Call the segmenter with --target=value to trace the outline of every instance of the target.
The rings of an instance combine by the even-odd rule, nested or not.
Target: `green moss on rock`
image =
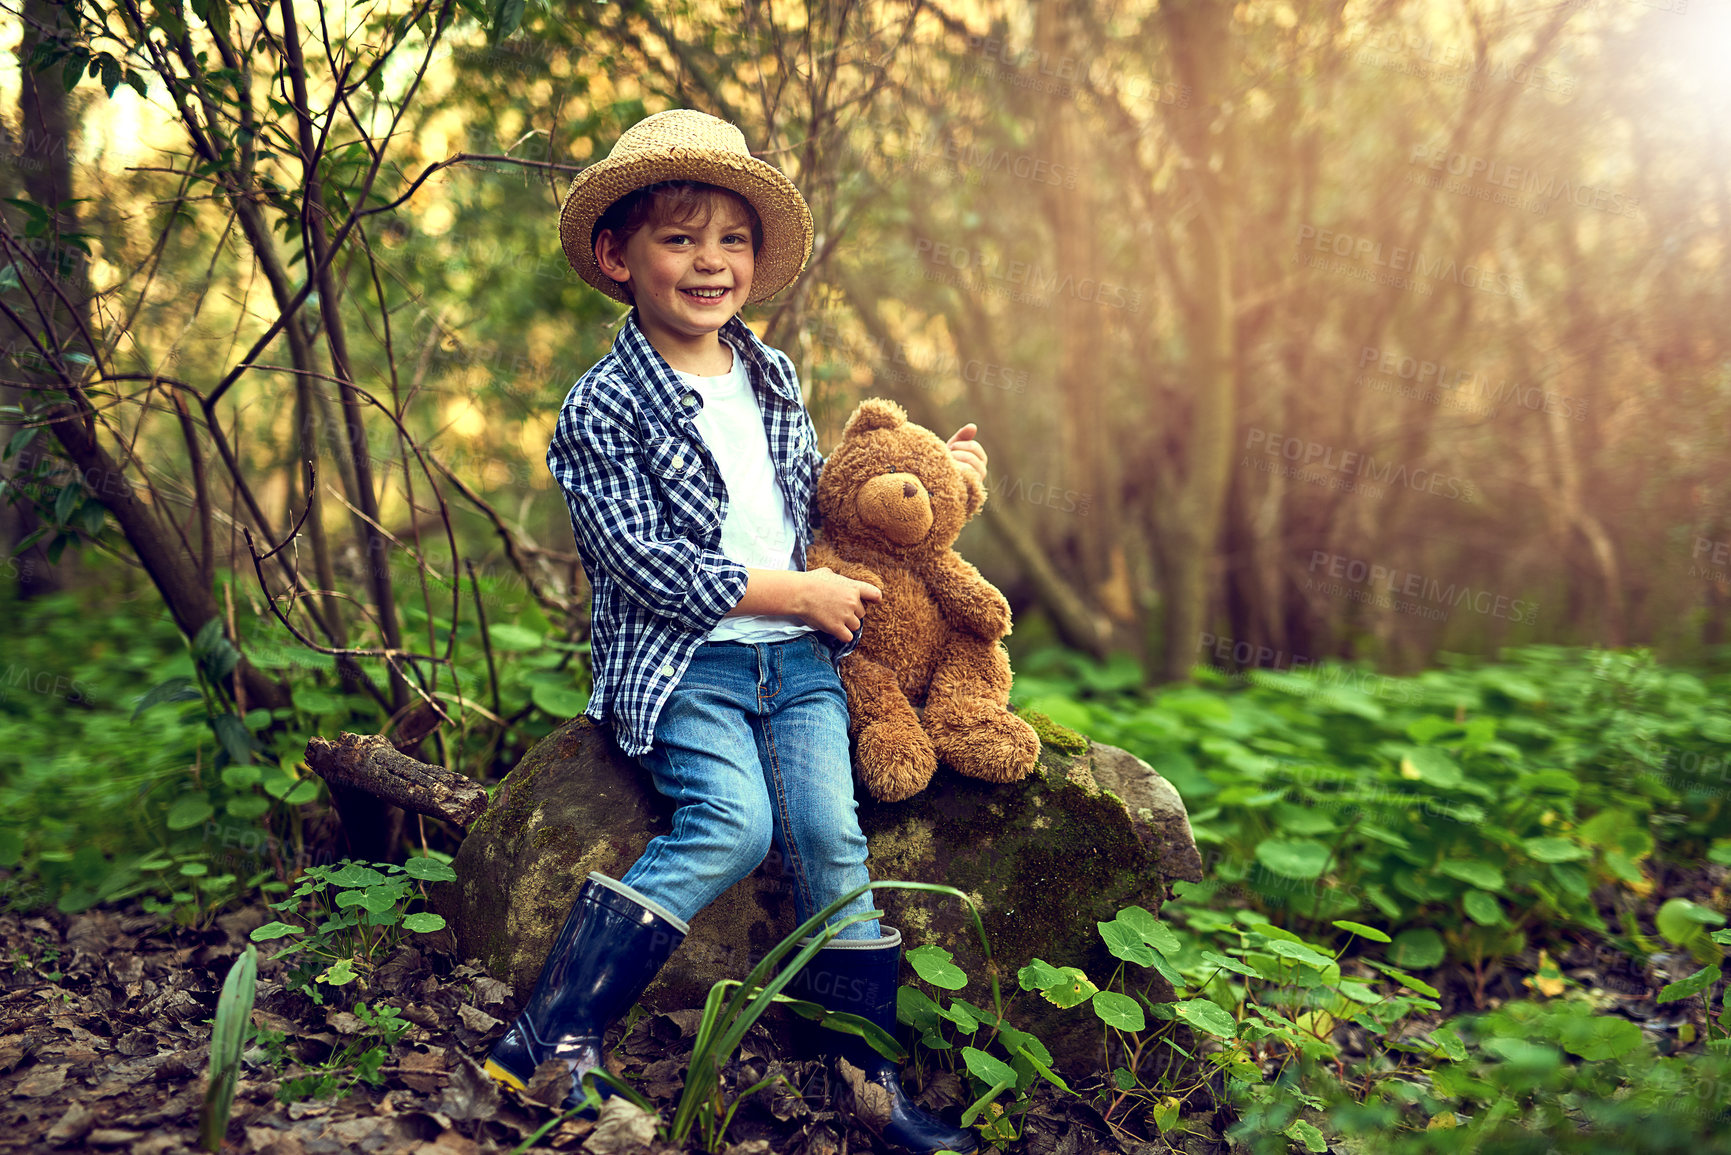
[[[1089,746],[1088,739],[1075,731],[1057,724],[1047,716],[1037,711],[1020,711],[1019,716],[1034,728],[1042,743],[1066,755],[1075,756],[1087,753]]]

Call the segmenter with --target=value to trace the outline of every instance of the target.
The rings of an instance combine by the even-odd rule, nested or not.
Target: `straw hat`
[[[775,167],[752,156],[739,127],[697,110],[672,109],[648,116],[623,132],[606,158],[580,172],[572,183],[560,215],[560,242],[571,265],[585,281],[617,301],[629,301],[620,285],[601,271],[594,257],[592,235],[595,224],[612,203],[633,190],[664,180],[689,180],[713,184],[739,193],[756,209],[763,227],[763,244],[756,256],[748,304],[766,300],[791,282],[803,270],[812,250],[813,226],[808,206],[793,183]]]

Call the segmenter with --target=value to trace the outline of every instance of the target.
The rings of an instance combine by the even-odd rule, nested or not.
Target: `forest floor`
[[[271,911],[259,904],[221,915],[208,929],[188,929],[135,908],[0,914],[0,1151],[96,1151],[146,1155],[195,1153],[209,1060],[210,1027],[223,978]],[[247,1052],[223,1150],[258,1155],[323,1155],[337,1153],[456,1155],[515,1151],[555,1117],[564,1087],[511,1091],[496,1085],[478,1066],[518,1005],[509,986],[451,953],[448,933],[421,934],[370,973],[368,990],[346,987],[345,1006],[315,1004],[304,992],[284,988],[286,966],[261,956],[253,1022],[282,1041]],[[1705,1024],[1683,1004],[1657,1005],[1659,988],[1695,966],[1685,955],[1657,951],[1640,961],[1604,937],[1580,933],[1553,940],[1549,960],[1535,947],[1481,969],[1450,962],[1430,972],[1443,1006],[1426,1027],[1458,1012],[1559,993],[1564,975],[1612,1013],[1635,1020],[1669,1053],[1686,1023]],[[753,1028],[723,1080],[727,1097],[776,1073],[786,1081],[743,1100],[719,1148],[726,1155],[844,1155],[887,1150],[830,1096],[823,1064],[793,1056],[775,1012]],[[1020,1155],[1161,1155],[1223,1155],[1234,1148],[1222,1135],[1232,1116],[1196,1099],[1186,1103],[1182,1132],[1159,1138],[1145,1111],[1118,1111],[1109,1125],[1085,1095],[1065,1096],[1037,1079],[1013,1149]],[[630,1018],[607,1035],[615,1067],[671,1120],[700,1011],[692,1009]],[[1657,891],[1640,897],[1608,886],[1595,896],[1606,923],[1649,927],[1662,895],[1683,893],[1717,902],[1727,883],[1726,867],[1696,865],[1662,870]],[[700,1149],[649,1143],[605,1121],[566,1120],[540,1136],[535,1149],[606,1155]],[[362,1081],[363,1053],[379,1040],[352,1010],[357,1001],[398,1007],[409,1028],[370,1064],[377,1082]],[[923,1106],[954,1120],[967,1092],[956,1076],[941,1071],[910,1091]],[[323,1072],[337,1094],[314,1098],[303,1084]],[[297,1079],[302,1085],[286,1102],[277,1092]]]
[[[209,1060],[210,1027],[223,978],[269,912],[261,906],[224,915],[206,931],[177,927],[146,913],[99,909],[69,916],[55,911],[0,914],[0,1151],[95,1151],[158,1155],[195,1152]],[[443,934],[416,936],[427,950],[404,946],[374,972],[366,999],[396,1004],[412,1025],[377,1067],[378,1086],[356,1079],[352,1062],[338,1076],[351,1085],[339,1097],[279,1100],[284,1078],[300,1077],[368,1033],[356,1015],[283,987],[284,964],[261,957],[254,1023],[282,1034],[297,1063],[244,1062],[223,1150],[264,1155],[324,1155],[328,1153],[447,1155],[513,1151],[555,1116],[561,1088],[543,1092],[544,1103],[494,1084],[478,1066],[515,1005],[509,986],[439,950]],[[845,1155],[885,1149],[828,1096],[823,1064],[789,1057],[773,1031],[755,1025],[725,1080],[729,1094],[779,1071],[789,1084],[752,1095],[741,1105],[725,1135],[727,1155]],[[699,1013],[695,1010],[642,1016],[628,1025],[616,1052],[623,1073],[670,1119]],[[1040,1083],[1018,1147],[1032,1155],[1153,1154],[1168,1147],[1119,1137],[1083,1099],[1052,1094]],[[645,1144],[622,1129],[569,1119],[545,1134],[536,1148],[609,1155],[676,1148]],[[922,1104],[956,1119],[964,1089],[957,1077],[940,1072],[918,1091]],[[1199,1155],[1225,1147],[1190,1136],[1186,1150]]]

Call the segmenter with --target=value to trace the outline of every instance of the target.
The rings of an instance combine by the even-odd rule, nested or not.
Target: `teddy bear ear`
[[[862,401],[848,420],[843,430],[843,438],[877,429],[893,429],[906,423],[907,415],[904,409],[893,401],[883,398],[869,398]]]

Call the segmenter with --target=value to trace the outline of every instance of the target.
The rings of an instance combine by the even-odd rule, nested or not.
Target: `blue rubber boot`
[[[585,1098],[580,1081],[587,1072],[603,1065],[602,1040],[606,1028],[634,1004],[688,932],[688,924],[626,885],[596,873],[589,874],[521,1012],[490,1052],[483,1069],[495,1080],[522,1091],[538,1064],[554,1057],[563,1060],[573,1075],[573,1086],[564,1106],[569,1110]],[[604,1098],[610,1093],[603,1083],[597,1086]]]
[[[900,977],[901,937],[898,930],[879,924],[883,936],[875,940],[831,940],[791,982],[785,993],[823,1005],[826,1009],[859,1015],[893,1035],[896,1031],[896,993]],[[858,1036],[816,1027],[825,1056],[833,1066],[839,1059],[864,1072],[865,1082],[884,1091],[889,1113],[884,1121],[881,1100],[872,1110],[863,1110],[856,1093],[855,1116],[889,1144],[923,1155],[945,1150],[966,1153],[978,1151],[979,1143],[973,1131],[948,1125],[910,1100],[900,1085],[898,1064],[880,1055]]]

